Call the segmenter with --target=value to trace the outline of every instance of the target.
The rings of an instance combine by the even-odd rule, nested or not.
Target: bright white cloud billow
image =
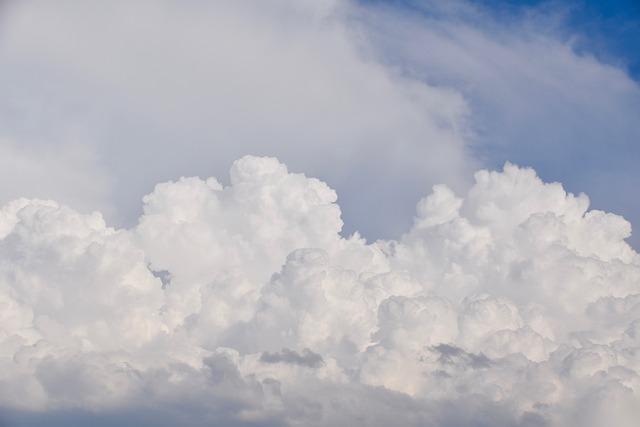
[[[144,200],[144,212],[133,229],[108,228],[99,213],[81,214],[56,202],[19,199],[0,209],[0,396],[5,425],[60,425],[68,419],[149,425],[297,425],[570,426],[633,425],[640,415],[640,257],[625,241],[631,227],[622,217],[589,209],[587,196],[567,194],[559,183],[544,184],[532,170],[507,164],[501,172],[478,171],[473,187],[462,196],[441,185],[419,203],[413,227],[399,239],[368,244],[357,236],[343,239],[336,193],[321,181],[291,172],[274,158],[245,157],[233,163],[228,187],[214,179],[187,178],[160,184]]]

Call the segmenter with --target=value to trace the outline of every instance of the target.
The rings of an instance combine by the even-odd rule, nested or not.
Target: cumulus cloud
[[[110,228],[99,213],[84,214],[51,200],[17,199],[0,208],[0,404],[5,425],[60,425],[71,419],[107,423],[133,419],[141,425],[276,425],[567,426],[634,425],[640,414],[640,257],[626,242],[631,225],[619,216],[589,209],[588,196],[568,194],[559,183],[544,183],[533,170],[506,163],[502,171],[479,171],[470,190],[462,195],[442,185],[418,203],[413,226],[397,239],[368,243],[357,234],[347,238],[340,235],[342,224],[336,193],[322,181],[289,171],[274,158],[244,157],[232,164],[228,186],[215,179],[186,178],[157,185],[144,199],[143,214],[132,228]]]
[[[219,2],[0,2],[0,291],[0,426],[103,425],[474,426],[635,426],[640,418],[640,256],[628,245],[632,227],[623,217],[591,208],[588,196],[568,193],[560,183],[545,183],[534,170],[507,163],[499,171],[477,170],[479,164],[500,165],[506,157],[542,167],[543,176],[564,176],[570,188],[595,188],[596,206],[635,207],[621,181],[633,187],[640,88],[622,70],[579,52],[538,14],[502,23],[466,2],[422,2],[411,13],[372,2],[331,0]],[[590,175],[563,166],[575,152]],[[603,157],[616,160],[616,184],[602,164]],[[274,158],[243,155],[277,155],[298,174]]]
[[[476,162],[465,149],[464,122],[469,108],[456,90],[427,84],[395,71],[373,57],[368,39],[351,22],[350,13],[358,8],[352,1],[307,1],[289,0],[247,1],[218,0],[211,2],[88,2],[64,1],[54,5],[43,1],[9,2],[0,10],[0,65],[1,69],[0,137],[38,149],[46,142],[50,148],[62,146],[70,139],[81,142],[95,152],[100,164],[87,163],[89,171],[100,167],[110,179],[108,190],[92,208],[114,205],[118,208],[107,216],[119,224],[133,225],[139,214],[139,200],[155,183],[184,175],[224,174],[232,161],[246,154],[276,155],[292,167],[324,178],[350,197],[343,202],[350,222],[372,235],[399,230],[410,214],[422,184],[440,182],[463,188]],[[93,180],[86,170],[74,168],[82,178],[73,182],[63,181],[71,189]],[[13,176],[16,189],[28,188],[28,178]],[[56,198],[76,207],[76,200],[60,196]],[[377,200],[384,200],[395,209],[382,209]],[[145,164],[144,174],[140,174],[139,164]],[[3,203],[11,199],[0,193]]]

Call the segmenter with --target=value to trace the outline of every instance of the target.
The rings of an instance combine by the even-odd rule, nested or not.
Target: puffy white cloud
[[[397,240],[368,243],[356,235],[344,239],[336,193],[321,181],[291,172],[274,158],[245,157],[233,163],[227,187],[214,178],[187,178],[160,184],[144,200],[144,210],[137,225],[129,229],[109,228],[99,213],[83,214],[52,201],[18,199],[0,208],[0,404],[5,410],[5,424],[43,424],[38,414],[47,413],[53,426],[66,416],[116,423],[119,416],[140,420],[140,425],[392,425],[508,425],[597,426],[605,422],[632,427],[640,409],[640,256],[626,244],[631,226],[619,216],[588,210],[587,196],[567,194],[559,183],[544,184],[532,170],[507,164],[501,172],[479,171],[469,193],[459,196],[443,185],[418,203],[414,226]]]

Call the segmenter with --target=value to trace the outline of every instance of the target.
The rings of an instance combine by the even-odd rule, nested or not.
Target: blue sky
[[[567,32],[580,34],[583,39],[579,44],[580,48],[592,53],[605,61],[610,61],[626,69],[636,80],[640,75],[640,3],[636,0],[612,0],[608,1],[596,0],[570,0],[565,2],[542,0],[509,1],[505,0],[480,0],[481,3],[495,10],[511,13],[517,13],[524,8],[539,7],[550,9],[555,7],[566,8],[567,12],[566,18]]]
[[[476,0],[474,3],[491,9],[496,15],[501,16],[505,19],[511,19],[533,7],[551,10],[565,10],[566,33],[580,34],[583,39],[579,46],[583,49],[596,55],[604,61],[610,61],[626,69],[636,80],[640,75],[640,3],[636,0],[567,0],[563,1],[545,0]],[[416,7],[420,5],[420,0],[363,0],[364,3],[388,3],[400,8],[405,7]]]
[[[629,197],[640,185],[640,176],[636,165],[640,156],[640,129],[634,117],[640,117],[640,101],[637,90],[624,91],[614,98],[601,99],[601,95],[611,90],[611,83],[574,84],[587,68],[560,71],[561,66],[550,60],[548,65],[542,65],[547,59],[544,50],[521,59],[522,64],[529,60],[538,80],[527,89],[529,78],[522,68],[510,65],[509,59],[494,61],[495,71],[511,84],[503,84],[491,74],[482,77],[464,73],[448,59],[431,59],[436,44],[406,49],[414,35],[397,36],[401,31],[389,30],[388,46],[384,54],[393,62],[433,84],[457,87],[470,104],[475,155],[492,168],[498,168],[506,161],[534,167],[545,180],[560,181],[573,193],[585,192],[590,196],[593,208],[617,212],[636,224],[640,217],[640,203],[636,197]],[[363,1],[368,6],[381,7],[414,18],[414,34],[419,34],[421,26],[425,34],[445,21],[472,29],[486,39],[502,40],[497,44],[508,45],[512,39],[529,40],[539,38],[566,46],[577,61],[600,64],[625,76],[632,86],[636,86],[640,75],[640,2],[623,0],[609,1],[518,1],[486,0],[474,2],[433,2],[400,0],[396,1]],[[637,232],[630,240],[637,246],[640,242]],[[513,113],[527,103],[526,112]],[[556,79],[555,88],[544,80]],[[469,47],[466,56],[475,52]],[[504,93],[506,97],[501,98],[497,93]]]

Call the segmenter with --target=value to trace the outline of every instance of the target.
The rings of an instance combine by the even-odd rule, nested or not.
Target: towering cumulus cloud
[[[336,193],[321,181],[291,172],[274,158],[245,157],[232,164],[229,187],[214,179],[186,178],[157,185],[144,199],[144,212],[133,229],[110,229],[98,213],[85,215],[52,201],[19,199],[0,209],[0,403],[4,425],[64,425],[72,421],[94,424],[99,420],[140,425],[443,426],[633,426],[640,417],[640,257],[625,241],[632,228],[622,217],[589,209],[587,196],[567,194],[559,183],[543,184],[533,170],[506,164],[502,172],[479,171],[473,186],[463,198],[444,186],[434,186],[432,193],[418,203],[413,227],[397,240],[368,243],[356,234],[344,239]]]

